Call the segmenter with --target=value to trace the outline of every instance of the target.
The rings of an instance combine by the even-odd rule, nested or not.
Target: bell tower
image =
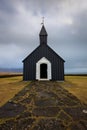
[[[42,21],[42,26],[41,30],[39,34],[40,41],[40,45],[45,44],[47,45],[47,37],[48,35],[44,26],[44,18]]]

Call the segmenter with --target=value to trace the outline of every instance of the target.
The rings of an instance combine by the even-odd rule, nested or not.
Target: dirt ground
[[[87,104],[86,104],[78,99],[77,97],[73,95],[63,87],[67,87],[66,86],[62,87],[61,83],[50,81],[43,81],[41,82],[37,81],[33,81],[25,87],[11,99],[4,105],[0,108],[0,130],[87,130]]]

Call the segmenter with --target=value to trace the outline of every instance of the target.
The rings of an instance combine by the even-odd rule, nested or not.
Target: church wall
[[[64,80],[64,61],[50,50],[49,47],[48,47],[45,45],[41,45],[40,47],[35,50],[36,51],[32,53],[24,62],[24,75],[23,79],[26,80],[36,80],[36,64],[42,57],[46,57],[51,63],[52,75],[52,80]]]

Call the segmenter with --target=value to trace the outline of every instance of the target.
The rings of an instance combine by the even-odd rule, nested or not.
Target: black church
[[[64,79],[64,62],[65,62],[55,51],[54,52],[52,48],[47,45],[47,37],[48,35],[44,26],[43,24],[39,35],[40,41],[40,45],[30,54],[23,60],[23,80],[27,81],[28,80],[50,80],[63,81]]]

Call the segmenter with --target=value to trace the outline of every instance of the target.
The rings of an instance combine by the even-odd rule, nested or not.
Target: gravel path
[[[0,109],[0,130],[87,130],[87,104],[85,104],[81,103],[78,99],[66,90],[60,86],[59,86],[58,82],[48,81],[40,81],[42,82],[37,81],[33,81],[32,83],[27,86],[19,93],[12,99],[3,106]]]

